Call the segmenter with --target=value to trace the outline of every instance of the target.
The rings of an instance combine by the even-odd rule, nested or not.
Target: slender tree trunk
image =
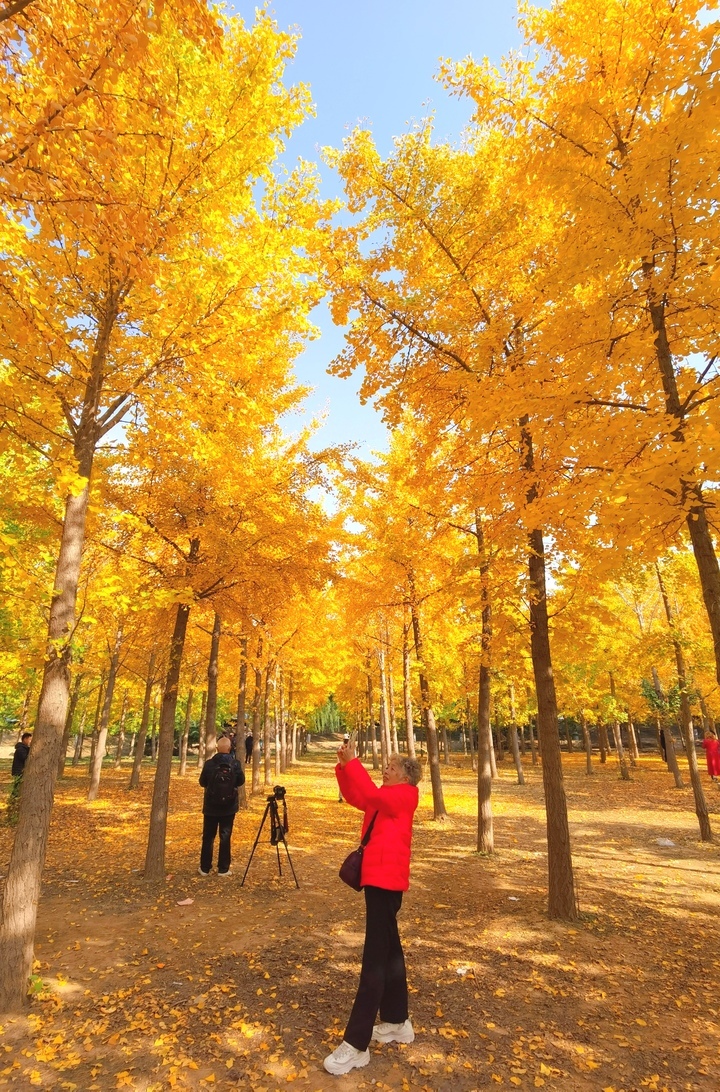
[[[592,747],[591,740],[586,718],[584,713],[580,713],[580,722],[582,731],[586,757],[586,775],[590,776],[593,775],[592,760]]]
[[[198,725],[198,755],[197,766],[201,769],[205,762],[206,750],[206,721],[207,699],[207,692],[205,689],[201,695],[201,707]]]
[[[609,672],[610,686],[610,690],[613,708],[612,717],[613,715],[612,724],[613,736],[619,764],[621,779],[627,781],[631,780],[630,774],[624,752],[619,723],[616,711],[616,692],[613,672]]]
[[[597,729],[598,733],[598,738],[600,753],[600,763],[605,765],[609,751],[609,743],[605,724],[598,721]]]
[[[117,309],[113,298],[106,299],[95,336],[80,420],[75,433],[74,449],[79,481],[86,481],[84,488],[67,496],[50,608],[44,669],[32,746],[25,768],[14,843],[7,868],[0,912],[0,1013],[21,1010],[26,1002],[27,983],[32,969],[35,929],[61,746],[69,700],[71,648],[95,446],[99,440],[98,417],[106,359]]]
[[[193,693],[192,685],[188,691],[183,729],[180,746],[180,754],[179,775],[184,778],[187,768],[187,758],[189,735],[192,711]]]
[[[471,767],[473,771],[477,771],[478,766],[477,762],[473,727],[472,722],[470,700],[469,695],[466,694],[466,717],[469,742],[469,747],[471,763]]]
[[[372,762],[374,771],[379,768],[377,739],[375,727],[373,703],[373,690],[372,677],[369,670],[370,658],[368,655],[367,662],[368,669],[366,673],[368,714],[368,729],[370,736],[372,752]]]
[[[570,837],[558,728],[558,715],[550,645],[547,601],[545,556],[542,529],[536,528],[529,533],[529,561],[531,653],[538,706],[538,738],[542,754],[542,767],[547,823],[548,865],[548,912],[552,919],[574,920],[577,916]],[[525,456],[524,465],[529,474],[534,471],[532,439],[525,419],[522,424],[522,438]],[[534,480],[529,485],[527,496],[529,512],[537,498],[537,487]]]
[[[498,774],[497,759],[495,751],[495,746],[492,728],[490,713],[488,713],[488,724],[487,728],[490,764],[491,768],[491,775],[493,780],[498,779]],[[488,686],[490,686],[490,682],[488,680]]]
[[[690,777],[701,838],[705,842],[713,841],[708,811],[697,760],[692,719],[688,694],[687,672],[682,647],[678,638],[676,625],[671,606],[659,566],[656,562],[655,566],[674,649],[681,703],[681,726],[684,737]]]
[[[89,790],[87,799],[92,802],[98,798],[102,767],[102,763],[106,753],[106,744],[115,685],[118,673],[123,634],[121,623],[118,628],[110,662],[108,678],[100,724],[95,747],[91,769]]]
[[[382,766],[384,770],[388,762],[390,751],[390,738],[386,697],[385,651],[381,633],[381,638],[377,653],[380,685],[379,690],[379,715],[380,725],[381,761]]]
[[[434,814],[436,820],[445,818],[447,814],[445,807],[439,760],[439,750],[437,730],[430,695],[430,688],[424,661],[423,643],[413,577],[410,572],[408,580],[411,595],[410,606],[416,656],[418,662],[423,724],[426,734],[428,758],[430,768]]]
[[[281,669],[279,680],[279,691],[278,704],[280,724],[280,772],[285,773],[288,766],[288,745],[287,714],[285,706],[285,699],[284,676]]]
[[[219,665],[219,648],[221,632],[221,622],[220,615],[215,611],[212,634],[210,655],[208,665],[205,746],[205,755],[206,759],[212,758],[217,749],[216,725],[217,719],[218,675]]]
[[[629,709],[626,713],[627,718],[628,736],[631,760],[631,766],[636,767],[639,759],[639,753],[636,733],[634,724]]]
[[[105,678],[103,673],[100,678],[97,701],[91,736],[91,746],[88,773],[88,778],[91,774],[96,744],[98,736],[105,692]]]
[[[116,746],[115,763],[115,768],[120,770],[122,763],[122,752],[124,747],[125,737],[125,723],[127,711],[128,695],[127,690],[124,690],[118,729],[118,737]]]
[[[140,788],[140,769],[145,752],[145,740],[147,736],[147,727],[150,723],[150,706],[153,694],[153,688],[155,684],[155,663],[157,659],[157,654],[154,650],[150,654],[150,660],[147,664],[147,673],[145,677],[145,691],[142,701],[142,712],[140,718],[140,726],[138,730],[138,737],[135,741],[135,747],[132,759],[132,771],[128,788]]]
[[[392,659],[390,650],[389,629],[386,621],[385,636],[385,640],[387,652],[386,660],[387,670],[388,692],[388,709],[390,733],[390,747],[391,753],[399,753],[399,746],[396,715],[394,687],[392,664]]]
[[[263,708],[263,729],[264,785],[266,789],[272,787],[272,757],[270,711],[271,691],[275,667],[274,661],[270,661],[265,670],[265,678]]]
[[[720,685],[720,568],[707,515],[708,504],[704,499],[701,484],[693,480],[680,478],[680,497],[699,575],[702,593],[714,646],[716,677]],[[667,332],[664,297],[657,295],[654,280],[654,261],[647,261],[642,265],[646,279],[648,309],[655,337],[656,358],[663,386],[667,414],[678,422],[672,436],[677,445],[685,444],[686,405],[680,400],[674,363]]]
[[[75,678],[66,717],[58,764],[58,779],[63,776],[73,721],[79,699],[81,683],[84,677],[83,673],[78,673]]]
[[[282,757],[281,753],[282,745],[282,734],[278,691],[277,668],[273,682],[274,699],[273,705],[274,741],[274,772],[276,784],[278,782],[281,771],[282,763]]]
[[[414,731],[410,666],[409,625],[406,621],[403,626],[403,702],[408,754],[411,758],[416,758]]]
[[[524,773],[519,748],[517,730],[514,686],[511,683],[508,688],[511,721],[509,727],[510,745],[516,770],[518,785],[525,785]]]
[[[567,746],[568,754],[574,753],[574,749],[571,731],[567,720],[565,719],[563,723]]]
[[[260,765],[261,755],[260,745],[262,721],[262,671],[261,666],[263,647],[263,639],[259,634],[256,652],[256,660],[254,670],[253,721],[252,731],[253,735],[252,792],[254,794],[260,791],[261,785]]]
[[[175,719],[178,695],[178,687],[188,621],[191,605],[179,603],[176,610],[176,618],[170,648],[167,671],[163,693],[159,735],[157,765],[153,788],[144,875],[146,881],[161,882],[165,875],[166,834],[173,747],[175,736]],[[190,557],[194,560],[199,550],[199,540],[192,540]]]
[[[83,747],[85,735],[84,734],[87,712],[86,706],[84,707],[81,716],[81,720],[79,730],[76,738],[75,747],[72,763],[73,766],[77,766],[80,762],[82,758]]]
[[[248,638],[246,634],[240,637],[240,662],[238,684],[238,693],[236,723],[236,756],[244,773],[245,771],[245,748],[246,728],[245,724],[246,712],[248,658]],[[243,784],[238,791],[239,808],[246,809],[248,805],[246,786]]]
[[[491,695],[492,609],[489,584],[489,563],[484,536],[484,530],[480,514],[475,512],[475,533],[479,558],[480,575],[481,629],[481,656],[478,679],[478,809],[477,848],[479,852],[490,854],[494,852],[494,830],[491,795],[492,791],[493,766],[492,755],[493,750],[490,720]]]
[[[662,725],[662,729],[665,741],[666,764],[674,779],[676,788],[683,789],[684,785],[677,758],[671,726],[668,718],[668,722]],[[657,670],[654,666],[651,668],[654,688],[658,698],[661,703],[665,701]],[[658,727],[658,742],[660,745],[660,727]],[[661,720],[658,715],[658,726]],[[662,756],[662,747],[660,751]]]

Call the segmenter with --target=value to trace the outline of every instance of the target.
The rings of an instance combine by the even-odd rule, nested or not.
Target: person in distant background
[[[20,777],[23,775],[26,762],[29,754],[32,735],[30,732],[24,732],[20,741],[16,743],[13,758],[11,773],[11,777]]]
[[[246,764],[252,760],[253,746],[253,737],[252,732],[248,729],[248,733],[245,738],[245,748]]]
[[[706,729],[702,745],[705,751],[708,773],[713,781],[720,779],[720,741],[711,733],[709,729]]]

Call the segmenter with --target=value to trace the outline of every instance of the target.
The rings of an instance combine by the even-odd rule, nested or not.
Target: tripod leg
[[[276,843],[277,859],[279,874],[279,876],[282,877],[282,871],[280,854],[279,847],[279,842]]]
[[[300,887],[294,868],[286,840],[283,838],[282,840],[286,850],[286,852],[295,884],[297,889],[300,889]],[[279,847],[278,849],[278,855],[279,853]]]
[[[270,805],[269,802],[266,806],[255,840],[240,885],[243,886],[256,848],[258,844],[262,831],[270,809]]]

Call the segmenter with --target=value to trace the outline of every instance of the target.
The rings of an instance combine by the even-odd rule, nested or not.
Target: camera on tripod
[[[274,786],[272,794],[267,797],[268,802],[273,801],[283,801],[286,795],[286,791],[285,787],[277,785],[279,786]]]
[[[288,812],[285,787],[276,785],[271,793],[266,798],[266,807],[248,861],[240,886],[243,886],[266,820],[270,818],[270,843],[276,850],[279,875],[282,876],[282,870],[279,845],[284,845],[290,867],[296,885],[299,889],[299,885],[286,840],[286,836],[289,830]],[[279,808],[282,803],[282,816]]]

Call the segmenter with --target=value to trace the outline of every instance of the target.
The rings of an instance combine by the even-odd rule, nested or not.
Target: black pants
[[[364,889],[366,905],[366,932],[359,986],[344,1037],[347,1042],[358,1050],[367,1050],[378,1011],[382,1022],[403,1023],[408,1017],[408,997],[405,962],[396,919],[402,903],[402,893],[366,885]]]
[[[216,834],[219,830],[218,872],[223,873],[229,870],[231,862],[231,838],[235,813],[222,816],[204,816],[200,866],[203,872],[210,872],[213,858],[213,847]]]

